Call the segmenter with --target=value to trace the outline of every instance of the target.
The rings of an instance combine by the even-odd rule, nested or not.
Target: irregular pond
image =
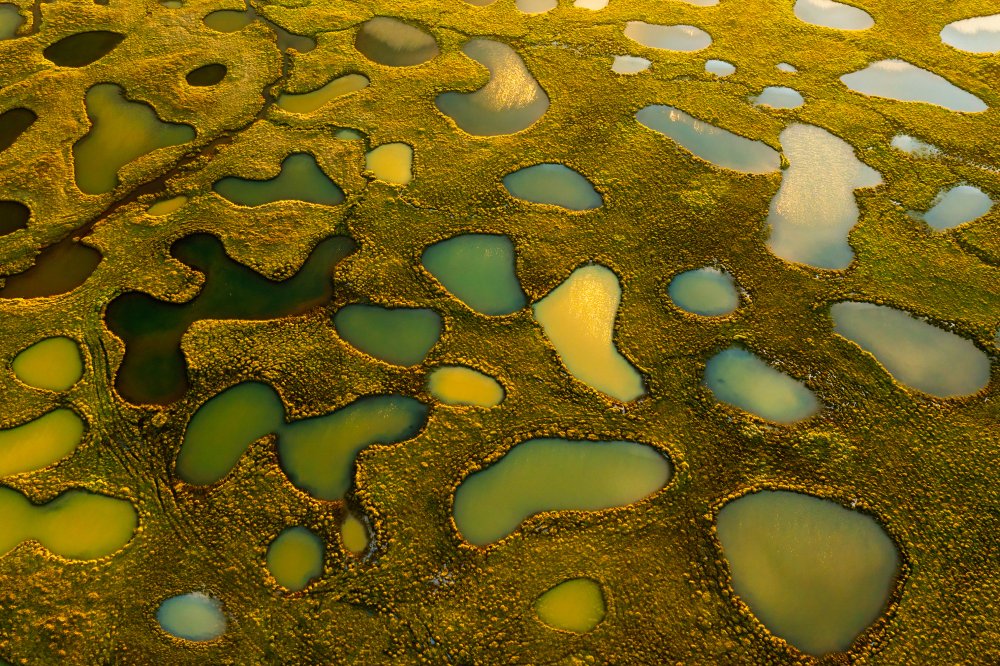
[[[957,49],[974,53],[989,54],[1000,53],[1000,13],[991,15],[974,17],[953,22],[947,25],[941,30],[940,35],[942,42]]]
[[[430,350],[440,338],[442,327],[441,317],[434,310],[422,308],[384,308],[376,305],[354,304],[340,309],[334,316],[334,322],[338,335],[353,346],[363,352],[388,363],[406,366],[414,366],[423,362]]]
[[[5,277],[5,284],[0,290],[0,298],[31,298],[51,296],[67,293],[84,283],[96,269],[102,259],[102,255],[96,250],[79,242],[70,236],[62,241],[42,250],[36,258],[34,265],[23,272]]]
[[[228,70],[225,65],[215,63],[208,64],[190,71],[185,77],[187,84],[197,87],[213,86],[221,82],[226,75]]]
[[[71,490],[64,492],[45,504],[37,505],[15,490],[0,486],[0,514],[4,517],[3,528],[0,532],[0,558],[25,540],[34,540],[54,554],[73,560],[86,560],[102,558],[117,552],[131,540],[138,523],[137,512],[130,502],[82,490]]]
[[[86,93],[85,102],[92,129],[73,146],[74,170],[76,182],[81,191],[87,194],[103,194],[111,191],[119,184],[118,173],[121,168],[136,159],[158,149],[187,143],[195,139],[195,129],[189,125],[169,123],[160,120],[153,108],[145,102],[131,101],[126,98],[124,89],[115,84],[101,83],[90,88]]]
[[[312,113],[334,99],[365,88],[370,84],[368,77],[358,74],[348,74],[333,79],[319,88],[309,92],[298,94],[283,92],[277,98],[277,105],[283,109],[290,112],[304,114]]]
[[[976,96],[956,86],[940,76],[903,60],[891,59],[876,62],[861,70],[843,75],[839,78],[849,89],[870,96],[882,97],[902,101],[910,101],[923,102],[940,106],[952,111],[967,112],[981,112],[987,110],[988,106]]]
[[[0,40],[11,39],[17,36],[17,32],[20,26],[24,24],[25,19],[20,13],[17,5],[11,4],[0,4]]]
[[[278,50],[285,51],[292,49],[304,53],[311,51],[316,47],[316,41],[310,37],[291,33],[280,26],[258,14],[251,5],[245,11],[237,10],[221,10],[213,12],[204,17],[204,23],[210,28],[219,32],[228,33],[238,31],[259,20],[275,34]]]
[[[484,407],[492,407],[500,404],[504,399],[505,391],[498,381],[488,375],[464,366],[440,366],[431,371],[428,376],[427,390],[431,395],[445,404],[454,405],[464,405]]]
[[[13,108],[0,113],[0,151],[4,151],[14,144],[17,140],[37,119],[37,114],[32,110],[25,108]]]
[[[638,73],[646,70],[651,66],[651,61],[645,58],[635,56],[623,55],[616,55],[613,60],[612,67],[612,71],[618,74],[628,75]]]
[[[412,179],[413,148],[405,143],[387,143],[379,146],[366,154],[366,170],[372,173],[376,179],[392,184],[407,185]]]
[[[617,350],[614,341],[614,327],[622,291],[617,276],[608,268],[598,265],[589,265],[577,269],[561,284],[532,306],[534,316],[555,348],[561,361],[573,376],[599,391],[623,402],[633,401],[647,393],[641,373]]]
[[[727,503],[717,515],[717,534],[732,575],[733,589],[768,630],[805,652],[816,656],[847,650],[855,638],[884,612],[901,561],[893,541],[873,518],[824,499],[788,491],[759,491]]]
[[[542,163],[520,169],[504,176],[503,181],[504,186],[512,196],[531,202],[553,205],[576,211],[591,210],[603,206],[603,199],[588,179],[578,172],[562,164],[554,163]]]
[[[941,154],[941,150],[935,146],[908,135],[902,134],[896,134],[891,141],[891,145],[896,149],[911,155],[924,158],[933,157]]]
[[[713,74],[719,77],[725,77],[735,73],[736,69],[735,65],[722,60],[710,59],[705,62],[705,71]]]
[[[833,304],[831,310],[835,332],[854,342],[874,356],[896,380],[904,385],[938,397],[947,397],[971,395],[986,387],[990,378],[990,361],[988,356],[971,341],[918,319],[903,311],[886,306],[850,301]]]
[[[779,171],[781,164],[780,154],[765,143],[746,138],[697,119],[678,109],[664,105],[651,105],[639,110],[635,116],[641,124],[668,137],[686,150],[698,157],[719,167],[747,173],[762,174]]]
[[[349,552],[355,555],[360,555],[364,553],[368,550],[371,539],[367,525],[361,520],[351,513],[346,513],[341,525],[341,540],[344,547]]]
[[[85,426],[83,420],[70,409],[58,408],[26,423],[0,431],[0,478],[41,469],[67,457],[73,453],[82,440]]]
[[[67,67],[83,67],[99,60],[116,48],[126,38],[123,34],[106,31],[94,31],[70,35],[46,47],[43,51],[43,56],[58,66]]]
[[[213,184],[213,190],[236,205],[252,207],[265,205],[279,201],[294,200],[330,206],[335,206],[344,202],[344,192],[321,169],[314,156],[308,153],[292,153],[282,161],[280,173],[273,178],[265,180],[246,179],[233,176],[226,177]]]
[[[213,640],[223,635],[228,624],[220,601],[202,592],[191,592],[166,599],[160,605],[156,614],[157,621],[163,630],[175,637],[196,642],[203,642]]]
[[[159,201],[150,206],[146,211],[148,215],[155,216],[165,216],[169,215],[183,207],[189,200],[187,196],[182,195]]]
[[[719,401],[749,412],[761,418],[783,424],[791,424],[809,417],[819,411],[820,404],[816,397],[804,384],[781,372],[745,349],[733,346],[708,359],[703,381]]]
[[[924,213],[916,214],[934,229],[939,231],[949,229],[975,220],[986,215],[991,209],[993,205],[993,200],[978,187],[966,185],[960,185],[939,193],[931,209]]]
[[[680,273],[671,280],[668,290],[671,300],[679,307],[689,312],[704,316],[723,316],[734,312],[739,306],[740,298],[734,279],[729,273],[714,267],[704,267]]]
[[[883,183],[880,174],[857,159],[851,145],[823,129],[810,125],[792,124],[781,133],[780,140],[789,165],[783,175],[781,186],[771,202],[767,220],[771,228],[768,247],[777,256],[786,260],[827,269],[846,269],[853,259],[854,253],[848,242],[848,234],[858,221],[859,211],[854,191],[859,188],[873,187]]]
[[[281,282],[274,282],[229,258],[221,242],[209,234],[195,234],[176,241],[172,247],[172,255],[206,276],[198,296],[186,303],[169,303],[138,292],[130,292],[118,297],[108,305],[105,315],[107,327],[125,343],[125,354],[116,376],[116,388],[122,397],[135,404],[152,403],[167,404],[181,398],[187,387],[184,357],[180,350],[180,339],[193,322],[203,319],[236,319],[261,320],[300,314],[329,301],[333,292],[331,274],[334,266],[356,249],[352,240],[342,236],[334,236],[318,243],[296,275]]]
[[[414,437],[425,424],[428,408],[412,398],[396,395],[367,396],[321,416],[286,423],[283,404],[272,387],[256,382],[244,382],[221,392],[201,405],[188,424],[176,464],[177,475],[183,480],[194,485],[208,485],[218,481],[228,474],[251,443],[269,434],[275,434],[281,467],[296,486],[323,500],[340,500],[349,487],[355,458],[362,449],[374,443],[390,444]]]
[[[477,546],[484,546],[498,541],[514,532],[524,520],[538,513],[552,511],[592,511],[624,506],[648,497],[664,487],[672,476],[670,460],[651,446],[629,441],[575,441],[560,439],[532,439],[516,445],[498,461],[466,478],[458,487],[454,501],[454,520],[463,539]]]
[[[598,582],[588,578],[576,578],[561,582],[544,593],[535,601],[534,608],[539,619],[545,624],[556,629],[577,633],[586,633],[592,630],[604,619],[607,610],[603,592]]]
[[[489,136],[515,133],[528,128],[541,118],[549,106],[548,97],[526,66],[521,57],[508,45],[488,39],[473,39],[463,46],[463,53],[485,66],[490,71],[490,80],[485,86],[471,93],[446,92],[437,96],[435,103],[439,110],[454,120],[460,129],[472,135]]]
[[[424,267],[451,293],[470,308],[483,314],[496,316],[510,314],[521,309],[528,303],[516,274],[516,257],[513,243],[507,236],[490,234],[462,234],[426,247],[421,260]]]
[[[688,25],[664,25],[652,24],[641,21],[628,21],[624,30],[624,36],[647,47],[684,52],[691,52],[704,49],[711,45],[712,39],[708,33],[694,26]]]
[[[6,235],[27,227],[31,217],[31,210],[21,202],[5,200],[0,200],[0,235]]]
[[[801,94],[797,91],[791,88],[782,86],[769,86],[764,88],[760,95],[752,99],[756,106],[765,106],[777,109],[791,109],[800,107],[804,104],[804,100]]]
[[[68,390],[82,378],[84,370],[80,349],[76,341],[61,335],[44,339],[24,349],[15,356],[12,362],[12,369],[16,377],[27,385],[37,388],[59,392]]]
[[[832,0],[797,0],[794,6],[794,13],[796,17],[806,23],[818,26],[842,30],[865,30],[871,28],[875,24],[874,20],[868,13],[861,9],[853,6]]]
[[[419,65],[432,59],[441,52],[433,36],[419,28],[392,17],[377,16],[361,24],[355,40],[355,48],[369,59],[380,64],[397,67]]]
[[[322,574],[323,567],[324,545],[322,540],[310,530],[301,526],[294,526],[284,530],[269,544],[266,555],[266,563],[269,571],[279,585],[290,591],[300,591]]]

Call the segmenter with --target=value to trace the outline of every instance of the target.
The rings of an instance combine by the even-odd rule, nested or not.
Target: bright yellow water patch
[[[156,202],[147,209],[147,214],[154,216],[166,216],[182,208],[188,201],[188,197],[182,195],[176,197]]]
[[[592,265],[577,269],[559,286],[533,306],[534,315],[558,353],[563,363],[572,375],[596,389],[624,402],[634,400],[646,393],[642,376],[616,348],[613,339],[615,318],[620,303],[621,287],[615,274],[604,266]]]
[[[322,541],[312,532],[304,527],[296,526],[282,531],[269,546],[266,557],[267,567],[279,585],[291,591],[298,591],[303,589],[322,573],[324,547]]]
[[[130,541],[138,523],[137,513],[129,502],[80,490],[67,491],[43,506],[34,505],[23,495],[11,489],[0,488],[0,515],[4,516],[0,535],[0,557],[25,540],[35,540],[53,553],[71,559],[96,559],[114,553]]]
[[[366,154],[366,170],[372,172],[376,178],[392,184],[405,185],[412,180],[412,171],[413,151],[412,147],[404,143],[390,143],[379,146]]]
[[[492,407],[501,403],[504,398],[504,389],[495,379],[470,368],[459,366],[443,366],[431,371],[428,380],[428,391],[437,399],[447,404]]]
[[[541,595],[535,602],[535,611],[542,622],[556,629],[585,634],[595,628],[604,618],[606,614],[605,600],[600,586],[596,581],[586,578],[578,578],[562,582]]]
[[[187,143],[195,138],[195,130],[189,125],[167,123],[160,120],[151,106],[147,103],[130,101],[125,98],[125,92],[119,85],[103,83],[88,89],[85,100],[88,115],[92,125],[89,133],[73,146],[74,166],[77,185],[86,194],[101,194],[113,190],[118,184],[118,171],[130,162],[157,149]]]
[[[828,500],[788,491],[762,491],[733,500],[719,512],[717,524],[718,536],[731,569],[734,589],[769,630],[805,652],[817,655],[849,648],[855,637],[882,614],[899,564],[898,553],[893,542],[874,519]]]
[[[30,346],[19,353],[13,360],[12,368],[16,377],[29,386],[60,392],[67,390],[79,381],[83,374],[84,367],[78,344],[70,338],[59,336],[45,339]]]
[[[294,113],[307,114],[317,110],[335,98],[360,90],[368,86],[370,82],[368,78],[359,74],[350,74],[333,79],[318,89],[301,94],[285,93],[280,94],[277,100],[278,106],[287,111]]]
[[[80,443],[84,430],[84,424],[81,418],[70,409],[56,409],[34,420],[13,428],[0,431],[0,477],[41,469],[71,454]]]
[[[344,547],[353,554],[362,554],[367,550],[370,542],[370,538],[368,529],[364,523],[352,514],[347,513],[341,526],[341,537]]]

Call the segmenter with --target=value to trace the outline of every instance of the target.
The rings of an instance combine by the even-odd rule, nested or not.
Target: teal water
[[[280,172],[276,177],[266,180],[246,179],[232,176],[221,179],[213,185],[213,189],[223,197],[238,205],[252,207],[259,206],[279,201],[295,200],[331,206],[338,205],[344,201],[344,193],[320,168],[313,155],[306,153],[292,153],[282,163]]]
[[[398,365],[411,366],[420,364],[440,337],[442,329],[442,319],[434,310],[419,308],[385,308],[375,305],[356,304],[346,306],[338,311],[333,318],[338,335],[357,349],[385,362]]]
[[[514,245],[508,237],[502,235],[484,234],[463,234],[428,246],[422,254],[422,264],[446,289],[469,307],[483,314],[496,316],[510,314],[524,308],[528,301],[516,276],[516,259]]]
[[[580,173],[564,165],[555,163],[543,163],[520,169],[503,177],[503,185],[513,196],[530,202],[553,205],[575,211],[593,210],[602,206],[603,200],[590,181]]]

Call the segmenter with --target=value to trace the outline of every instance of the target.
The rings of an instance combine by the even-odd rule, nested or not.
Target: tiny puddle
[[[673,107],[662,105],[651,105],[639,110],[635,117],[642,125],[667,136],[683,148],[698,157],[716,166],[741,172],[759,174],[777,172],[781,165],[780,154],[765,143],[749,139],[699,120]]]
[[[605,617],[607,610],[602,588],[598,582],[588,578],[576,578],[564,581],[545,592],[535,601],[534,608],[539,620],[550,627],[555,629],[577,633],[586,633],[594,629]]]
[[[0,151],[4,151],[14,144],[17,140],[37,119],[37,115],[32,110],[24,108],[14,108],[0,113]]]
[[[0,431],[0,478],[41,469],[61,460],[73,453],[82,440],[85,425],[81,418],[71,410],[60,408],[49,412],[29,422]]]
[[[943,43],[966,52],[985,54],[991,54],[1000,53],[1000,14],[981,16],[956,21],[945,26],[940,33],[940,37]]]
[[[67,337],[59,336],[44,339],[24,349],[15,356],[12,363],[12,370],[18,379],[31,387],[58,392],[67,391],[82,378],[84,370],[83,360],[77,342]]]
[[[651,61],[645,58],[635,56],[623,55],[616,55],[613,60],[612,67],[612,71],[618,74],[627,75],[636,74],[646,70],[651,66]]]
[[[893,541],[872,517],[845,508],[833,501],[789,491],[758,491],[725,504],[717,516],[717,534],[731,572],[733,589],[768,630],[804,652],[817,656],[847,650],[857,636],[884,612],[901,561]]]
[[[121,168],[136,159],[158,149],[187,143],[195,139],[195,130],[189,125],[163,122],[148,103],[126,99],[124,89],[117,85],[103,83],[94,86],[87,91],[85,101],[91,128],[85,136],[73,145],[74,170],[76,182],[81,191],[87,194],[101,194],[112,191],[119,183],[118,173]]]
[[[221,392],[201,405],[188,424],[176,464],[177,475],[185,481],[197,485],[207,485],[217,482],[230,472],[250,443],[268,434],[277,434],[280,465],[293,483],[320,500],[340,500],[350,485],[355,457],[360,451],[371,444],[391,444],[415,437],[426,421],[428,408],[414,399],[397,395],[366,396],[324,415],[286,423],[281,399],[270,386],[256,382],[244,382]]]
[[[35,264],[23,272],[3,278],[5,282],[0,291],[0,298],[32,298],[52,296],[70,292],[84,283],[96,269],[102,259],[102,255],[96,250],[69,237],[62,241],[42,250],[35,260]]]
[[[801,94],[797,91],[791,88],[780,86],[769,86],[764,88],[760,95],[752,99],[756,106],[765,106],[776,109],[792,109],[800,107],[804,104],[804,100]]]
[[[295,526],[283,530],[268,546],[266,557],[267,568],[278,584],[289,591],[295,592],[304,589],[312,581],[322,574],[323,566],[324,544],[318,536],[305,527]]]
[[[198,296],[186,303],[180,304],[161,301],[141,292],[130,292],[116,298],[107,307],[105,319],[110,330],[125,343],[125,354],[116,376],[116,388],[122,397],[135,404],[154,403],[167,404],[181,397],[187,388],[184,358],[180,351],[180,339],[193,322],[203,319],[237,319],[260,320],[301,314],[331,299],[333,291],[331,276],[333,268],[356,248],[352,240],[342,236],[334,236],[318,243],[296,275],[281,282],[274,282],[229,258],[220,240],[207,234],[195,234],[176,241],[171,250],[174,256],[206,276]]]
[[[334,322],[338,335],[357,349],[378,359],[395,365],[414,366],[422,363],[432,347],[437,343],[442,331],[441,316],[431,309],[417,308],[384,308],[376,305],[354,304],[341,309],[334,315]]]
[[[915,214],[934,229],[940,231],[952,228],[978,219],[986,215],[992,208],[993,200],[978,187],[966,185],[960,185],[940,193],[931,209],[924,213]]]
[[[855,196],[855,189],[873,187],[883,183],[880,174],[857,159],[851,145],[823,129],[811,125],[793,124],[781,132],[780,139],[789,166],[784,172],[780,188],[771,202],[767,220],[771,228],[768,247],[777,256],[785,260],[831,270],[846,269],[851,263],[855,255],[848,242],[848,234],[857,222],[860,213]]]
[[[315,111],[334,99],[365,88],[371,83],[368,78],[359,74],[347,74],[333,79],[316,90],[299,94],[284,92],[279,95],[276,102],[278,106],[287,111],[294,113],[307,114]]]
[[[708,59],[705,64],[705,71],[720,77],[726,77],[736,72],[736,66],[726,61],[714,59]]]
[[[94,31],[75,34],[64,38],[50,45],[43,50],[43,56],[50,61],[59,66],[76,68],[88,65],[102,58],[113,50],[125,39],[125,35],[118,33],[106,31]]]
[[[432,59],[440,53],[437,43],[432,35],[417,27],[391,17],[377,16],[362,24],[355,39],[355,48],[371,61],[384,65],[398,67],[419,65]]]
[[[704,49],[711,45],[712,41],[711,36],[706,32],[694,26],[688,25],[664,25],[652,24],[641,21],[628,21],[624,30],[624,36],[647,47],[682,52],[691,52]]]
[[[899,59],[890,59],[876,62],[861,70],[843,75],[839,78],[850,90],[869,96],[874,96],[903,101],[922,102],[940,106],[953,111],[975,113],[987,110],[988,106],[976,96],[952,84],[943,77]]]
[[[515,0],[515,5],[520,12],[531,15],[545,13],[557,7],[558,4],[557,0]]]
[[[785,62],[781,62],[776,65],[776,69],[784,73],[794,74],[798,72],[798,69],[794,66]]]
[[[31,218],[31,210],[25,205],[16,201],[0,200],[0,235],[5,235],[26,228]]]
[[[971,341],[918,319],[906,312],[886,306],[851,301],[834,304],[831,309],[835,332],[854,342],[874,357],[901,384],[938,397],[950,397],[971,395],[986,387],[990,378],[990,361],[986,354]]]
[[[668,291],[670,298],[677,306],[686,311],[703,316],[722,316],[730,314],[738,308],[740,300],[734,279],[729,273],[714,267],[703,267],[681,273],[674,277],[669,284]]]
[[[625,506],[646,498],[663,488],[673,475],[669,459],[650,446],[630,441],[575,441],[560,439],[532,439],[516,445],[498,461],[471,475],[459,485],[454,498],[454,520],[463,539],[479,547],[494,543],[513,533],[529,517],[542,512],[557,511],[593,511]]]
[[[376,179],[395,185],[407,185],[412,179],[413,148],[409,144],[396,142],[381,145],[366,154],[365,161],[365,169],[373,174]]]
[[[480,89],[470,93],[446,92],[437,96],[435,103],[439,110],[454,120],[460,129],[472,135],[489,136],[515,133],[528,128],[541,118],[549,106],[548,96],[527,68],[520,56],[508,45],[488,39],[474,39],[462,46],[463,53],[486,67],[490,73],[490,81]]]
[[[498,381],[488,375],[464,366],[440,366],[429,372],[427,387],[429,393],[435,398],[446,404],[486,407],[493,407],[500,404],[504,399],[505,391]]]
[[[512,196],[529,202],[553,205],[576,211],[592,210],[603,206],[603,199],[586,177],[565,165],[556,163],[543,163],[520,169],[504,176],[503,181],[504,186]]]
[[[273,178],[265,180],[246,179],[233,176],[222,178],[213,185],[213,190],[231,202],[240,206],[255,207],[281,201],[295,200],[322,205],[335,206],[344,202],[344,193],[321,169],[314,156],[308,153],[292,153],[282,162],[279,174]]]
[[[866,30],[875,25],[874,19],[862,9],[853,6],[832,0],[797,0],[794,6],[794,15],[805,23],[822,27],[851,31]]]
[[[347,513],[342,522],[340,531],[342,544],[347,551],[355,555],[362,555],[368,550],[370,542],[370,537],[368,529],[364,522],[351,513]]]
[[[163,601],[156,612],[156,619],[162,629],[174,637],[195,642],[211,641],[225,634],[227,623],[220,601],[202,592],[192,592],[169,598]]]
[[[422,254],[422,264],[448,291],[470,308],[483,314],[496,316],[511,314],[523,308],[528,302],[516,275],[516,259],[514,245],[507,236],[488,234],[463,234],[428,246]]]
[[[18,29],[25,23],[25,19],[19,12],[18,6],[13,4],[0,4],[0,40],[11,39],[16,37]]]
[[[54,554],[73,560],[86,560],[102,558],[117,552],[131,540],[138,523],[137,513],[130,502],[81,490],[66,491],[45,504],[37,505],[16,490],[0,487],[0,513],[4,518],[3,529],[0,533],[0,558],[25,540],[34,540]]]
[[[903,152],[917,157],[926,158],[934,157],[940,155],[942,151],[935,146],[908,135],[902,134],[896,134],[891,141],[892,147]]]
[[[790,424],[809,417],[819,411],[820,405],[814,394],[802,383],[776,369],[750,352],[740,347],[730,347],[709,359],[706,365],[704,383],[712,392],[717,400],[753,414],[761,418],[783,424]]]
[[[188,197],[182,195],[168,199],[159,201],[150,206],[146,211],[148,215],[155,216],[165,216],[169,215],[183,207],[188,201]]]
[[[192,86],[198,87],[213,86],[221,82],[225,77],[228,71],[225,65],[215,63],[202,66],[191,71],[185,77],[187,83]]]
[[[561,284],[532,306],[534,315],[565,367],[574,377],[601,392],[623,402],[635,400],[647,393],[641,373],[616,349],[614,341],[614,328],[622,291],[618,278],[610,269],[599,265],[588,265],[577,269]]]

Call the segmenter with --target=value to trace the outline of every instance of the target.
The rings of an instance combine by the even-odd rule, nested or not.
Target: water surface
[[[409,144],[396,142],[381,145],[366,154],[366,170],[372,173],[375,178],[391,184],[402,185],[408,184],[412,179],[413,148]]]
[[[691,52],[704,49],[711,45],[712,39],[708,33],[694,26],[688,25],[666,25],[652,24],[641,21],[628,21],[624,30],[624,35],[630,39],[648,47],[660,49],[684,52]]]
[[[893,542],[874,519],[825,499],[788,491],[760,491],[740,498],[725,505],[718,514],[717,533],[730,568],[733,588],[754,614],[770,631],[806,653],[816,655],[847,650],[855,638],[883,613],[900,564],[899,555]]]
[[[413,366],[420,364],[440,337],[442,330],[442,319],[434,310],[423,308],[385,308],[375,305],[355,304],[346,306],[338,311],[334,317],[334,321],[338,335],[357,349],[385,362],[398,365]]]
[[[0,290],[0,298],[32,298],[52,296],[70,292],[84,283],[93,273],[102,260],[102,255],[96,250],[68,236],[62,241],[43,249],[36,258],[33,266],[18,274],[6,276],[4,285]]]
[[[933,145],[906,134],[896,134],[891,141],[892,147],[906,153],[917,157],[926,158],[933,157],[941,154],[941,150]]]
[[[989,54],[1000,53],[1000,13],[991,15],[974,17],[953,22],[945,26],[940,33],[940,37],[943,43],[961,50],[974,53]]]
[[[614,339],[615,320],[621,299],[621,286],[616,275],[605,266],[590,265],[576,269],[566,280],[533,306],[533,313],[570,374],[597,390],[623,402],[633,401],[647,393],[641,373],[616,349]]]
[[[488,375],[464,366],[440,366],[429,372],[427,388],[431,395],[445,404],[490,407],[496,406],[503,401],[505,393],[500,383]]]
[[[674,277],[669,284],[668,291],[671,300],[679,307],[689,312],[704,316],[722,316],[732,313],[738,308],[740,300],[734,279],[728,272],[714,267],[703,267],[681,273]]]
[[[306,527],[294,526],[284,530],[269,544],[266,555],[266,563],[268,569],[278,584],[290,591],[300,591],[322,574],[323,566],[324,545],[321,539]]]
[[[314,112],[333,100],[353,92],[366,88],[370,82],[368,78],[359,74],[349,74],[336,77],[315,90],[299,94],[286,92],[282,92],[277,99],[277,105],[283,109],[295,113],[306,114]]]
[[[7,200],[0,200],[0,235],[6,235],[27,227],[31,217],[31,211],[27,206],[20,202]]]
[[[794,14],[803,22],[822,27],[851,31],[868,29],[875,25],[874,19],[866,12],[860,8],[832,0],[797,0],[794,6]]]
[[[25,108],[13,108],[0,113],[0,151],[4,151],[14,144],[20,136],[30,128],[37,119],[37,114],[32,110]]]
[[[804,104],[804,100],[801,94],[797,91],[791,88],[782,86],[769,86],[764,88],[760,95],[752,99],[755,105],[761,106],[765,106],[777,109],[791,109],[800,107]]]
[[[784,424],[790,424],[809,417],[819,411],[820,403],[812,392],[802,383],[776,369],[747,350],[733,346],[711,357],[706,364],[704,383],[720,401],[751,413],[761,418]]]
[[[834,304],[831,308],[835,331],[871,353],[894,378],[904,385],[938,397],[947,397],[971,395],[986,387],[990,378],[990,358],[969,340],[916,318],[909,313],[886,306],[849,301]]]
[[[713,74],[719,77],[726,77],[736,72],[736,66],[726,61],[715,59],[708,59],[705,64],[705,71]]]
[[[0,4],[0,40],[11,39],[15,37],[18,30],[25,22],[25,18],[20,13],[17,5],[11,4]]]
[[[360,555],[364,553],[368,550],[371,539],[367,525],[353,514],[349,512],[345,516],[341,524],[341,541],[347,551],[355,555]]]
[[[542,512],[570,510],[591,511],[623,506],[636,502],[655,493],[666,485],[672,474],[671,464],[665,456],[651,446],[627,441],[575,441],[560,439],[532,439],[516,445],[498,461],[465,479],[457,489],[454,502],[454,520],[463,538],[474,545],[484,546],[502,539],[515,531],[526,518]]]
[[[397,67],[419,65],[432,59],[441,52],[433,36],[419,28],[392,17],[377,16],[362,24],[356,36],[355,47],[367,58],[380,64]]]
[[[13,359],[12,369],[16,377],[27,385],[37,388],[59,392],[68,390],[82,378],[84,370],[83,359],[77,342],[64,336],[55,336],[37,342],[19,352]]]
[[[213,86],[221,82],[225,77],[228,71],[225,65],[215,63],[211,63],[195,69],[189,72],[185,78],[188,84],[197,87]]]
[[[116,48],[126,38],[123,34],[106,31],[94,31],[70,35],[46,47],[43,51],[43,56],[58,66],[67,67],[83,67],[99,60]]]
[[[490,234],[462,234],[427,247],[422,256],[422,264],[449,292],[472,309],[483,314],[497,316],[510,314],[521,309],[528,303],[516,274],[516,259],[514,245],[507,236]]]
[[[606,616],[606,605],[602,589],[599,583],[589,578],[575,578],[560,583],[547,591],[538,598],[534,605],[535,611],[541,621],[552,628],[577,633],[586,633],[594,629]]]
[[[163,601],[157,610],[156,617],[159,624],[164,631],[178,638],[196,642],[201,642],[213,640],[223,635],[228,624],[220,601],[202,592],[192,592],[169,598]]]
[[[58,408],[20,425],[0,430],[0,477],[4,477],[42,469],[72,454],[81,442],[84,432],[84,421],[70,409]]]
[[[919,216],[934,229],[939,231],[949,229],[978,219],[986,215],[992,208],[993,200],[978,187],[967,185],[960,185],[941,192],[936,199],[932,208]]]
[[[628,75],[638,73],[646,70],[651,66],[651,61],[645,58],[627,55],[616,55],[613,60],[612,67],[612,71],[618,74]]]
[[[295,200],[335,207],[344,201],[344,192],[324,173],[311,153],[292,153],[283,160],[279,174],[273,178],[264,180],[246,179],[233,176],[225,177],[214,184],[213,189],[223,197],[238,205],[252,207],[288,200]]]
[[[503,181],[504,186],[513,196],[530,202],[553,205],[576,211],[591,210],[603,206],[603,200],[588,179],[578,172],[562,164],[554,163],[542,163],[520,169],[504,176]]]
[[[900,59],[890,59],[876,62],[861,70],[843,75],[839,79],[850,89],[865,95],[889,98],[894,100],[923,102],[940,106],[953,111],[976,113],[985,111],[988,107],[981,99],[949,82],[945,78]]]

